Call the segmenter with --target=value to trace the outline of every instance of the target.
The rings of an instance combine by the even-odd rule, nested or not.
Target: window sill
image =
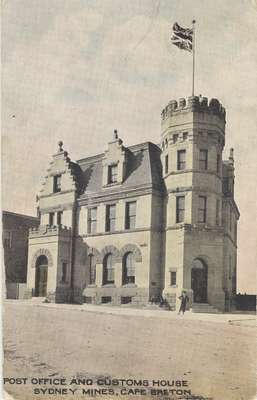
[[[125,283],[127,284],[123,284],[122,287],[125,288],[137,288],[137,285],[134,283]]]
[[[105,284],[104,285],[103,283],[102,288],[116,288],[116,285],[115,284],[107,283]]]
[[[90,284],[85,287],[90,288],[94,288],[98,286],[95,284]]]
[[[177,285],[169,285],[170,288],[177,288],[179,286]]]
[[[117,186],[121,185],[122,182],[114,182],[112,183],[108,183],[105,185],[103,185],[103,188],[108,188]]]

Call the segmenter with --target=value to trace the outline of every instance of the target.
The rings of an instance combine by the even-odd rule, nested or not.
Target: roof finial
[[[114,140],[117,140],[118,138],[118,133],[117,129],[114,129],[114,135],[113,136]]]
[[[60,141],[58,143],[59,148],[59,152],[62,152],[63,150],[62,145],[63,147],[63,143],[64,142]]]

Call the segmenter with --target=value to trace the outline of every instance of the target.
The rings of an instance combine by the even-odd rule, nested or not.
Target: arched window
[[[96,278],[96,265],[95,258],[93,254],[90,254],[89,257],[89,284],[95,284]]]
[[[113,284],[114,282],[114,272],[113,261],[113,257],[111,253],[109,253],[104,257],[103,264],[103,284]]]
[[[134,257],[132,252],[129,252],[125,254],[123,258],[123,277],[122,282],[123,280],[123,285],[126,284],[131,283],[135,283],[135,262]]]

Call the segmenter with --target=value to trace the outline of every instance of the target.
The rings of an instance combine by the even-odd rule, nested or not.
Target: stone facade
[[[234,198],[234,161],[232,149],[228,161],[222,161],[222,154],[225,143],[225,111],[218,100],[199,97],[170,102],[162,113],[161,140],[160,147],[150,142],[125,147],[116,130],[104,153],[72,162],[59,142],[59,150],[52,158],[38,199],[41,218],[40,228],[31,230],[29,241],[28,276],[28,294],[39,296],[47,296],[50,300],[58,302],[77,302],[121,304],[125,303],[144,304],[151,300],[166,300],[172,310],[178,307],[178,298],[183,288],[189,294],[190,304],[205,303],[223,311],[232,309],[236,289],[237,224],[239,213]]]

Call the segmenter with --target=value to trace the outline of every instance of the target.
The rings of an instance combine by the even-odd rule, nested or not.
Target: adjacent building
[[[2,218],[3,250],[5,280],[6,282],[6,294],[7,298],[15,298],[19,295],[17,290],[20,284],[26,283],[27,274],[28,252],[28,244],[29,228],[36,228],[39,224],[39,218],[7,211],[2,211]]]
[[[223,311],[233,307],[236,290],[237,241],[237,223],[240,215],[234,199],[234,156],[231,148],[229,160],[223,160],[222,155],[225,143],[225,110],[217,99],[193,96],[187,99],[172,100],[161,113],[161,139],[159,145],[148,142],[126,147],[116,130],[104,153],[72,162],[60,141],[57,153],[53,155],[39,196],[40,226],[30,230],[27,283],[27,296],[45,297],[54,302],[74,302],[122,304],[126,303],[145,304],[149,301],[164,298],[173,310],[178,307],[178,297],[183,289],[188,293],[193,307],[213,308]]]

